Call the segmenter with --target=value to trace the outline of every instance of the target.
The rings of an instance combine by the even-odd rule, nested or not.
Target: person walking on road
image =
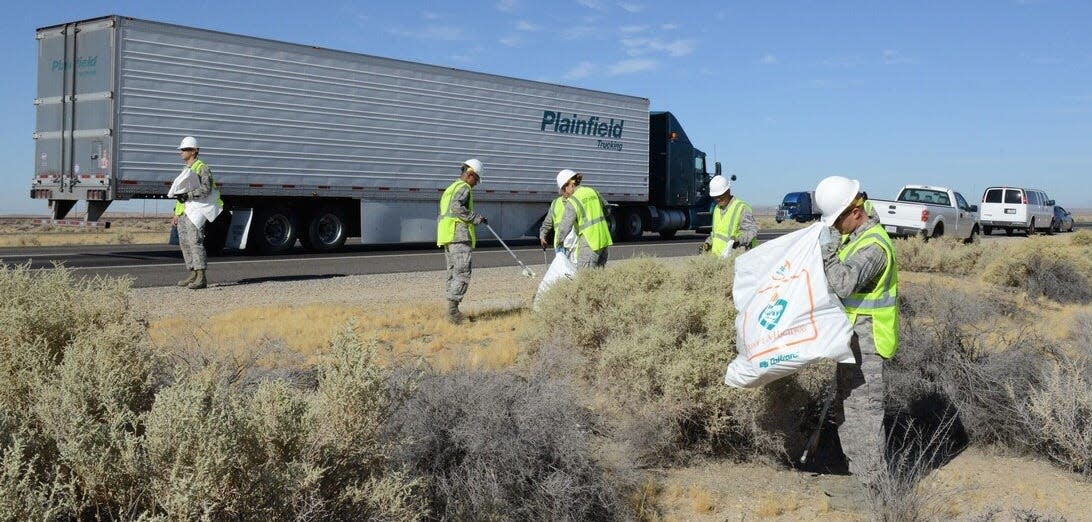
[[[744,201],[731,195],[730,180],[718,174],[709,181],[709,195],[715,199],[716,204],[712,211],[713,216],[711,233],[699,247],[701,252],[708,252],[719,257],[727,254],[730,242],[733,248],[741,248],[750,249],[757,245],[757,238],[758,228],[751,207]]]
[[[177,227],[179,243],[185,264],[190,273],[188,277],[178,282],[178,286],[193,289],[201,289],[207,286],[206,271],[207,267],[206,250],[204,245],[206,224],[216,219],[223,206],[210,169],[199,157],[199,147],[196,138],[189,136],[183,138],[178,148],[185,167],[173,183],[168,195],[177,199],[172,224]]]
[[[608,258],[608,249],[612,242],[606,216],[607,204],[595,189],[581,184],[583,175],[569,169],[564,169],[557,174],[556,181],[561,195],[564,199],[564,209],[555,231],[555,244],[559,244],[556,238],[560,237],[561,242],[575,228],[577,239],[574,251],[576,269],[604,267]]]
[[[853,329],[850,346],[856,360],[854,364],[837,364],[837,396],[844,412],[844,421],[838,430],[850,471],[867,489],[885,466],[884,455],[886,439],[883,432],[884,402],[883,372],[885,361],[893,357],[898,349],[898,305],[897,301],[898,273],[893,243],[875,215],[867,212],[859,181],[832,175],[822,180],[816,188],[815,198],[822,215],[821,221],[826,227],[819,238],[829,290],[842,301]]]
[[[474,212],[473,189],[480,181],[483,170],[483,164],[478,159],[469,159],[462,163],[460,178],[447,187],[440,200],[437,228],[437,246],[444,248],[447,268],[447,277],[445,291],[448,304],[446,319],[453,324],[459,324],[463,319],[459,306],[468,289],[472,272],[471,254],[476,245],[475,225],[488,222],[485,217]]]

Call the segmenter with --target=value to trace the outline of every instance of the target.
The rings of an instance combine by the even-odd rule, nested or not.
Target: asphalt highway
[[[298,248],[288,254],[273,256],[230,254],[209,258],[209,278],[213,282],[244,284],[269,281],[323,278],[350,275],[412,272],[445,270],[443,251],[429,244],[401,245],[355,245],[351,237],[342,252],[322,254],[310,253]],[[185,274],[179,249],[170,245],[97,245],[88,246],[0,248],[0,261],[9,265],[29,264],[31,269],[51,269],[58,263],[83,276],[131,277],[135,287],[171,286]],[[656,257],[674,257],[694,254],[698,243],[704,240],[705,234],[680,233],[672,240],[662,240],[656,235],[646,235],[642,240],[614,245],[610,250],[610,260],[624,259],[642,255]],[[515,271],[520,269],[509,253],[496,240],[480,241],[473,257],[474,268],[512,266]],[[546,258],[536,239],[508,241],[509,246],[521,261],[541,276]],[[760,240],[768,240],[784,232],[760,233]]]
[[[247,284],[268,281],[324,278],[348,275],[436,271],[445,269],[444,253],[433,245],[425,244],[403,245],[362,245],[353,243],[355,238],[350,238],[342,252],[322,254],[310,253],[298,248],[288,254],[273,256],[230,254],[209,258],[209,280],[219,283]],[[0,248],[0,262],[10,265],[28,264],[33,269],[51,269],[59,263],[83,276],[131,277],[135,287],[169,286],[185,275],[180,252],[176,245],[102,245],[98,246],[35,247]],[[703,241],[707,235],[681,231],[674,239],[664,240],[653,234],[646,234],[641,240],[616,244],[610,248],[610,260],[618,260],[639,256],[672,257],[693,255],[699,242]],[[515,271],[520,268],[496,240],[483,240],[474,252],[473,263],[476,268],[512,266]],[[543,273],[546,257],[535,239],[508,241],[509,246],[521,261],[539,274]],[[758,234],[761,242],[783,235],[788,230],[771,230]],[[995,234],[988,239],[1006,238],[1001,234]]]

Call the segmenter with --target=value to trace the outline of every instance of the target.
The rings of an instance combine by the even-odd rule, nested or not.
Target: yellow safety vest
[[[572,204],[576,212],[576,221],[574,225],[577,231],[577,235],[584,238],[592,250],[597,252],[613,244],[610,235],[609,229],[599,195],[594,189],[584,186],[578,186],[567,201]]]
[[[868,315],[872,317],[874,339],[877,353],[885,358],[893,358],[898,346],[898,303],[897,298],[898,276],[894,247],[882,225],[877,224],[863,232],[859,236],[839,250],[839,260],[843,261],[862,248],[871,245],[878,245],[885,253],[887,260],[886,267],[878,279],[875,287],[867,291],[854,293],[842,301],[849,318],[850,324],[854,323],[858,315]]]
[[[454,196],[461,188],[465,187],[469,190],[467,210],[473,211],[474,206],[473,199],[473,188],[467,183],[460,179],[452,183],[444,192],[439,204],[439,213],[437,228],[437,246],[444,246],[453,242],[457,223],[461,222],[465,224],[468,230],[471,248],[476,247],[476,235],[474,223],[462,219],[452,213],[451,206]]]
[[[188,168],[196,174],[203,168],[208,168],[202,160],[198,159]],[[182,216],[185,210],[184,203],[180,201],[176,201],[174,212],[176,216]],[[210,173],[209,178],[210,185],[213,189],[217,189],[215,182]],[[222,198],[218,198],[218,203],[221,209],[224,205]]]
[[[564,214],[564,197],[558,197],[552,202],[550,211],[552,218],[554,238],[553,239],[553,244],[555,249],[562,244],[564,239],[557,233],[558,229],[558,225],[562,219]]]
[[[723,210],[717,205],[713,210],[713,224],[711,234],[711,245],[710,252],[718,257],[727,247],[728,241],[739,237],[742,213],[745,208],[750,208],[747,204],[738,198],[733,198],[729,204]],[[750,245],[752,248],[757,245],[757,238],[753,238]]]

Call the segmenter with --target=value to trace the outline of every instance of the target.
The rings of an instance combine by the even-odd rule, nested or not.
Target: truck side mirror
[[[1047,200],[1045,203],[1046,206],[1054,206],[1055,204],[1055,200]]]
[[[719,162],[715,162],[715,175],[721,175],[722,173],[722,166],[720,162],[718,161]]]
[[[737,180],[737,176],[734,174],[730,176],[730,181],[735,181]]]

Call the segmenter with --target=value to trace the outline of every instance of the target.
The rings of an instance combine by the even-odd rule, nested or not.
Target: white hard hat
[[[860,184],[858,180],[854,180],[841,176],[830,176],[820,181],[815,190],[815,201],[822,215],[821,220],[824,225],[833,226],[834,222],[852,203],[858,197]]]
[[[471,170],[477,175],[480,180],[483,174],[483,166],[481,162],[477,159],[471,159],[466,160],[461,164],[467,167]]]
[[[182,140],[178,148],[179,150],[192,148],[193,149],[198,149],[199,147],[198,143],[196,138],[191,136],[185,136]]]
[[[570,169],[563,169],[557,174],[556,181],[559,191],[563,188],[568,181],[578,174],[576,172]]]
[[[709,187],[709,195],[712,197],[718,197],[724,194],[730,190],[730,181],[721,175],[717,175],[710,180]]]

